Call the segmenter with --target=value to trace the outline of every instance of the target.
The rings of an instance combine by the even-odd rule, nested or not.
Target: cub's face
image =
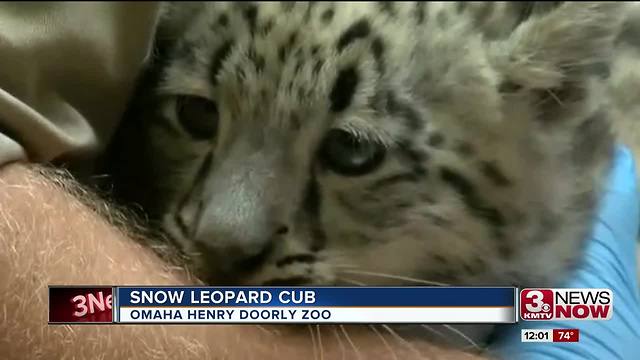
[[[600,171],[606,164],[610,143],[605,124],[590,88],[593,65],[606,64],[607,47],[614,34],[615,6],[570,4],[526,17],[504,18],[505,29],[490,39],[478,31],[483,25],[469,8],[452,5],[401,4],[389,9],[370,4],[252,5],[226,3],[167,9],[158,42],[160,60],[150,71],[150,81],[143,81],[125,124],[119,182],[126,197],[141,204],[161,228],[190,256],[199,275],[210,282],[259,285],[437,283],[471,284],[546,281],[547,275],[565,267],[585,230]],[[584,134],[592,140],[584,146]],[[530,260],[545,253],[549,257]]]

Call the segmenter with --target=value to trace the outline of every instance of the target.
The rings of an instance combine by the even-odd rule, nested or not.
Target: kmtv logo
[[[520,293],[520,316],[522,320],[532,321],[539,320],[610,320],[613,310],[612,304],[613,300],[613,295],[610,289],[523,289]]]

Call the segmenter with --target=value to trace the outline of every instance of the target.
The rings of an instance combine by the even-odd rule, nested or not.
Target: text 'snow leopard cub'
[[[588,231],[615,140],[609,127],[623,111],[608,95],[620,89],[610,79],[622,81],[612,57],[626,40],[619,36],[623,24],[627,4],[615,3],[319,3],[198,3],[165,5],[154,56],[117,139],[115,160],[116,188],[124,199],[141,204],[151,218],[191,259],[200,276],[213,284],[265,285],[404,284],[428,283],[538,286],[554,284],[575,263]]]

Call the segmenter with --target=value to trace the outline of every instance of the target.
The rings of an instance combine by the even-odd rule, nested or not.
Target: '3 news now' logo
[[[613,310],[612,306],[613,296],[611,290],[607,289],[523,289],[520,293],[520,316],[522,320],[532,321],[539,320],[607,320],[611,318]]]

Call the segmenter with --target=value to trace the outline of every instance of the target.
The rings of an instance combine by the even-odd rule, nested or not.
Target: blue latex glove
[[[496,343],[492,346],[493,352],[503,359],[530,359],[541,360],[560,359],[564,360],[583,359],[607,360],[612,359],[640,359],[640,298],[637,274],[636,246],[640,220],[640,199],[636,182],[636,172],[633,156],[627,148],[620,146],[616,148],[614,164],[591,237],[588,244],[582,265],[571,279],[561,287],[574,288],[610,288],[613,293],[613,314],[611,319],[606,321],[521,321],[517,325],[507,326],[499,330]],[[554,328],[576,328],[580,330],[579,343],[521,343],[521,329],[552,329]]]

